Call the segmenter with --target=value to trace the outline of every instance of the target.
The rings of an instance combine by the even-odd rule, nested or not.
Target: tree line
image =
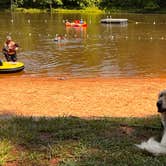
[[[166,0],[2,0],[0,2],[0,7],[3,8],[19,7],[28,8],[40,8],[44,9],[49,8],[56,8],[75,9],[83,9],[89,7],[97,7],[101,9],[133,9],[152,10],[159,10],[163,8],[166,8]]]

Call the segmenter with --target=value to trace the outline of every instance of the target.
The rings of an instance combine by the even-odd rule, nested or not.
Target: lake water
[[[112,14],[112,18],[126,18],[129,20],[128,24],[117,25],[101,24],[100,20],[108,16],[105,14],[45,14],[22,14],[0,13],[0,44],[3,45],[7,35],[10,34],[15,42],[16,42],[20,45],[20,49],[18,52],[18,60],[25,63],[25,71],[18,74],[24,76],[56,76],[54,77],[64,76],[77,78],[90,77],[129,77],[134,76],[157,77],[166,76],[166,15],[163,14],[159,15],[129,14]],[[68,20],[71,21],[75,19],[79,19],[82,18],[87,21],[88,27],[86,28],[66,28],[64,24],[64,20]],[[60,42],[56,42],[53,40],[56,34],[67,35],[67,40]],[[1,59],[5,60],[1,53]]]

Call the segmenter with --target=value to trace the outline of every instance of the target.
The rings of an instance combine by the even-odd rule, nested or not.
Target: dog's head
[[[165,112],[166,112],[166,90],[164,90],[160,92],[158,96],[157,106],[158,110],[158,112],[162,113]]]

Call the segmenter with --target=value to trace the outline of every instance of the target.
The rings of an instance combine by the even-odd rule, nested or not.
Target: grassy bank
[[[116,118],[94,119],[82,119],[74,117],[63,117],[48,119],[43,118],[36,120],[31,118],[15,117],[11,119],[1,119],[0,124],[0,165],[8,166],[9,165],[40,166],[55,165],[64,166],[62,165],[75,166],[83,165],[86,166],[126,166],[131,165],[138,166],[142,165],[146,166],[166,165],[166,158],[163,156],[159,157],[155,157],[138,149],[134,145],[135,143],[139,143],[143,140],[146,140],[150,137],[155,135],[158,140],[161,136],[162,128],[161,130],[160,121],[159,117],[155,117],[143,119],[129,118]]]
[[[152,14],[150,13],[159,14],[164,14],[166,13],[166,9],[154,10],[137,9],[120,9],[116,8],[106,9],[101,10],[95,7],[91,8],[79,9],[66,9],[58,8],[54,9],[53,7],[52,11],[51,9],[51,13],[85,13],[89,14],[87,13],[94,14],[111,13],[142,13],[149,14],[147,13]],[[16,12],[29,13],[33,14],[38,13],[46,13],[50,12],[50,10],[48,9],[43,9],[31,8],[25,9],[27,8],[17,8],[13,10]]]
[[[72,9],[60,9],[62,8],[54,9],[54,7],[51,11],[53,13],[93,13],[98,14],[103,13],[105,12],[95,7],[93,8],[88,8],[80,10]],[[30,9],[22,8],[17,8],[16,7],[15,12],[31,13],[45,13],[50,12],[50,10],[48,9],[43,9],[29,8]]]
[[[150,14],[166,14],[166,9],[164,8],[156,10],[140,9],[132,8],[128,8],[124,9],[126,8],[121,9],[115,8],[111,8],[103,10],[106,12],[104,13],[135,13]]]

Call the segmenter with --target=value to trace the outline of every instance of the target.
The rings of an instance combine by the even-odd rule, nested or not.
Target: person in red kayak
[[[80,22],[80,20],[74,20],[75,25],[76,24],[79,24]]]
[[[7,36],[6,41],[4,44],[4,46],[2,50],[4,55],[5,55],[5,57],[7,61],[11,61],[16,62],[17,60],[16,50],[18,50],[18,46],[19,48],[18,44],[17,44],[13,41],[12,40],[11,36]]]

